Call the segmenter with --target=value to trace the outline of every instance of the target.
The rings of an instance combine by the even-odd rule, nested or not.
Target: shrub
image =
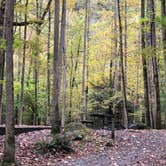
[[[73,149],[71,147],[71,142],[69,138],[66,135],[58,134],[54,136],[52,140],[47,142],[48,141],[44,141],[38,142],[35,144],[36,151],[39,153],[43,153],[42,154],[46,153],[50,153],[55,154],[56,152],[60,152],[69,153],[73,152]]]

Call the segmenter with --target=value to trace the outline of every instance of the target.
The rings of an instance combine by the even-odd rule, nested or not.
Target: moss
[[[83,139],[89,134],[90,130],[90,129],[85,126],[81,123],[73,123],[75,122],[68,124],[65,129],[65,135],[71,139],[72,140],[81,140]],[[82,138],[80,139],[77,138]]]

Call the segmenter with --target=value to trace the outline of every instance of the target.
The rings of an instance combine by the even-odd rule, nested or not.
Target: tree
[[[60,12],[59,14],[60,8],[60,4],[59,0],[55,0],[55,4],[54,9],[55,9],[54,22],[54,49],[53,66],[53,93],[52,110],[52,133],[55,134],[60,132],[60,127],[59,110],[59,77],[59,18]]]
[[[15,143],[14,124],[14,99],[13,80],[13,25],[14,13],[14,9],[15,1],[11,0],[6,0],[5,12],[4,31],[6,42],[6,136],[5,141],[4,158],[4,162],[11,163],[15,161]]]
[[[144,119],[146,123],[148,127],[149,125],[150,127],[150,118],[149,103],[149,92],[148,81],[148,77],[147,64],[148,66],[146,59],[146,55],[144,54],[146,45],[145,42],[145,22],[143,20],[145,17],[145,0],[141,0],[141,16],[142,20],[141,29],[141,41],[142,57],[143,72],[144,88],[144,101],[145,109],[145,113],[142,114],[145,114],[145,120],[144,117],[143,116],[143,121]]]
[[[51,36],[51,11],[49,8],[48,19],[48,37],[47,50],[48,48],[47,53],[47,124],[51,123],[50,122],[50,111],[51,107],[50,92],[50,44],[51,38],[50,40]]]
[[[166,81],[166,29],[163,25],[162,27],[162,37],[163,45],[164,59],[164,63],[165,77],[165,83]],[[163,18],[166,17],[166,3],[165,5],[166,1],[165,0],[161,0],[161,15]]]
[[[161,124],[160,106],[160,94],[159,77],[159,69],[157,57],[156,52],[156,32],[155,17],[156,19],[155,14],[155,5],[154,0],[150,0],[150,27],[151,41],[152,57],[153,74],[154,93],[155,101],[155,111],[154,109],[156,116],[154,120],[154,127],[158,129],[160,128]]]
[[[25,72],[25,64],[26,52],[27,40],[26,42],[27,38],[27,25],[25,25],[24,30],[24,37],[23,52],[22,66],[21,79],[21,88],[20,97],[20,101],[19,116],[19,125],[22,125],[23,119],[24,102],[24,88]],[[25,7],[25,17],[24,19],[26,23],[27,21],[27,14],[28,0],[26,0]]]
[[[3,89],[3,85],[4,75],[4,71],[5,55],[5,51],[3,47],[3,43],[5,42],[1,41],[2,44],[0,44],[0,67],[1,65],[0,70],[0,125],[2,122],[2,105]],[[4,16],[5,6],[5,2],[4,0],[0,2],[0,22],[4,23],[2,22],[4,22]],[[4,24],[0,24],[0,40],[4,39],[3,38],[3,25]]]
[[[60,44],[60,46],[59,57],[61,58],[62,56],[63,62],[63,92],[62,107],[62,113],[61,124],[61,128],[64,129],[65,125],[65,119],[66,103],[66,83],[67,85],[66,80],[67,82],[66,77],[66,0],[63,0],[62,7],[62,13],[61,28]]]
[[[123,116],[124,124],[125,128],[128,128],[128,122],[127,107],[127,101],[126,92],[125,77],[124,68],[123,61],[124,63],[123,48],[123,40],[122,27],[121,18],[120,5],[120,1],[118,0],[117,3],[118,7],[118,11],[119,25],[119,29],[120,37],[119,35],[120,41],[120,57],[121,69],[122,85],[122,91],[123,99],[124,109]]]
[[[127,50],[128,44],[127,46],[128,34],[127,35],[128,31],[127,18],[127,8],[128,10],[127,5],[127,0],[124,1],[124,6],[125,16],[124,20],[125,24],[124,22],[125,25],[124,30],[125,31],[124,38],[124,64],[125,68],[124,66],[125,74],[125,82],[127,87]]]
[[[86,101],[87,101],[86,99],[87,95],[86,97],[86,91],[85,87],[87,86],[85,86],[86,80],[86,71],[87,55],[87,39],[88,35],[87,37],[88,27],[88,8],[89,0],[86,0],[85,3],[85,18],[84,33],[84,50],[83,61],[82,76],[82,120],[86,120],[86,110],[87,112],[86,104],[87,106]]]

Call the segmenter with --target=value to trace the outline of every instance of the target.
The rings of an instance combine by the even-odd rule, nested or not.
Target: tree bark
[[[54,10],[55,8],[54,25],[54,50],[53,67],[53,94],[52,111],[52,133],[55,134],[60,132],[60,126],[59,109],[59,77],[59,18],[60,4],[59,0],[55,0],[55,5]]]
[[[20,99],[19,115],[19,125],[22,125],[23,121],[23,111],[24,107],[23,109],[24,105],[24,88],[25,72],[25,64],[26,54],[26,50],[27,40],[26,42],[27,36],[27,25],[25,25],[24,30],[24,37],[23,52],[22,67],[21,83],[21,86]],[[25,17],[24,19],[26,23],[27,20],[27,14],[28,0],[26,0],[25,7]]]
[[[145,122],[147,126],[150,126],[150,118],[149,103],[149,94],[148,79],[147,63],[146,56],[144,53],[146,45],[145,42],[145,24],[142,20],[141,29],[141,41],[142,57],[143,72],[144,88],[144,100],[145,112],[142,113],[145,114]],[[145,0],[141,0],[141,18],[144,19],[145,17]],[[144,120],[144,115],[143,118]]]
[[[50,45],[51,29],[51,12],[49,9],[48,20],[48,39],[47,48],[48,46],[47,50],[48,48],[47,52],[48,50],[47,55],[47,122],[45,123],[50,124],[50,111],[51,107],[50,92],[50,73],[51,75],[50,70]]]
[[[119,91],[120,89],[119,81],[118,77],[119,79],[118,64],[118,46],[117,31],[117,19],[118,15],[117,6],[117,0],[114,0],[114,77],[113,75],[114,79],[114,86],[115,92]]]
[[[128,48],[127,41],[127,34],[128,30],[127,23],[127,0],[125,0],[124,3],[125,3],[124,6],[125,10],[124,8],[125,12],[125,16],[124,21],[125,21],[125,25],[124,32],[125,30],[124,35],[124,63],[125,77],[125,83],[127,88],[127,46]]]
[[[86,110],[87,112],[86,103],[86,90],[85,88],[86,84],[85,86],[86,82],[86,71],[87,55],[87,38],[88,22],[88,6],[89,0],[86,0],[85,3],[85,19],[84,34],[84,50],[83,61],[82,76],[82,120],[86,120]]]
[[[5,56],[5,51],[2,47],[0,50],[0,125],[2,122],[2,110],[3,106],[2,106],[3,90],[3,86],[4,76],[4,72]],[[0,12],[0,21],[3,22],[4,22],[4,15],[5,9],[4,11],[5,7],[5,1],[3,1],[5,0],[1,1]],[[3,38],[3,27],[4,26],[0,25],[0,39],[2,40]],[[4,43],[2,41],[0,42]],[[1,43],[0,45],[1,47]]]
[[[40,53],[39,50],[39,38],[41,31],[41,25],[37,24],[36,29],[36,50],[35,54],[34,67],[34,84],[35,84],[34,89],[35,101],[34,118],[33,122],[35,126],[36,125],[38,124],[38,119],[39,121],[38,116],[38,57]],[[36,11],[37,9],[36,16],[38,20],[40,18],[39,5],[39,0],[36,0]]]
[[[164,63],[165,77],[165,83],[166,81],[166,29],[163,25],[162,30],[162,34],[163,48],[164,59]],[[162,17],[166,17],[166,3],[165,5],[166,1],[165,0],[161,0],[161,15]]]
[[[158,61],[156,55],[156,33],[155,16],[155,5],[154,0],[150,0],[151,11],[150,14],[150,25],[151,41],[151,47],[153,55],[152,57],[153,73],[154,76],[153,77],[154,88],[155,100],[155,113],[156,117],[155,126],[157,129],[160,129],[161,125],[161,121],[160,104],[160,93],[159,78],[159,74]]]
[[[124,106],[123,119],[125,128],[128,128],[128,121],[127,106],[127,102],[126,91],[125,78],[124,67],[123,63],[124,65],[124,61],[123,48],[123,39],[122,26],[121,17],[120,6],[120,2],[121,1],[117,0],[118,4],[117,2],[118,7],[118,11],[119,25],[119,30],[120,36],[119,34],[120,42],[120,56],[121,70],[122,86],[122,88],[123,102]]]
[[[13,0],[6,0],[5,12],[4,31],[6,42],[6,134],[5,141],[4,158],[4,162],[11,163],[13,163],[15,160],[15,143],[14,124],[14,98],[13,79],[13,27],[14,11],[14,7],[15,1]]]
[[[63,0],[62,8],[62,12],[61,27],[61,32],[60,47],[60,51],[59,56],[62,57],[63,61],[63,89],[62,104],[62,111],[61,122],[61,126],[62,130],[64,129],[65,125],[65,120],[66,104],[66,88],[67,84],[66,75],[66,0]]]

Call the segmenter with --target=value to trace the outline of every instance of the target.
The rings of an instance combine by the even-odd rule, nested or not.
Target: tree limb
[[[33,24],[39,24],[41,26],[43,24],[46,14],[47,14],[52,2],[52,0],[49,0],[49,1],[46,8],[45,9],[42,15],[40,20],[32,20],[25,22],[13,22],[13,25],[16,26],[23,26]],[[3,25],[3,22],[0,22],[0,25]],[[0,1],[1,3],[1,0]]]

